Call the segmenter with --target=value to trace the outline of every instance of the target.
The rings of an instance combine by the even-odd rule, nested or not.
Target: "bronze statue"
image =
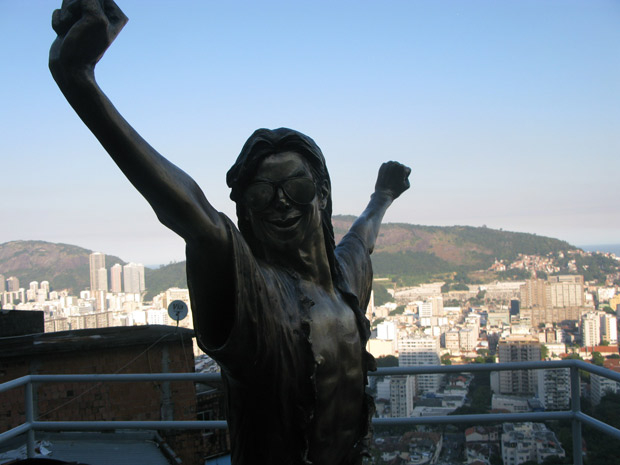
[[[134,186],[147,199],[160,221],[186,241],[187,276],[199,346],[220,364],[228,395],[228,412],[233,464],[309,465],[346,465],[362,463],[374,402],[365,392],[367,371],[375,368],[374,360],[365,348],[370,328],[363,312],[370,299],[372,273],[370,258],[383,216],[392,201],[408,188],[410,169],[394,161],[382,164],[369,205],[336,247],[331,222],[331,185],[323,155],[312,139],[292,129],[258,130],[249,138],[226,178],[237,207],[238,229],[227,217],[212,207],[193,179],[159,154],[125,121],[98,86],[94,73],[95,66],[128,19],[111,0],[77,0],[63,2],[62,9],[54,12],[52,24],[58,35],[50,50],[50,70],[64,96]]]

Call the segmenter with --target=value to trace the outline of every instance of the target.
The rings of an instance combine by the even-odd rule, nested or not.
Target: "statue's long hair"
[[[332,280],[336,283],[340,277],[340,271],[335,259],[335,244],[333,228],[331,220],[332,212],[331,184],[324,157],[321,150],[313,139],[297,131],[286,128],[271,129],[258,129],[250,136],[244,145],[235,163],[227,173],[227,184],[231,189],[230,197],[236,204],[239,230],[255,255],[262,259],[262,247],[253,233],[246,208],[243,204],[243,193],[253,178],[263,160],[270,155],[289,151],[298,153],[309,165],[314,180],[317,186],[327,185],[328,191],[325,207],[321,212],[321,219],[326,251],[332,274]]]

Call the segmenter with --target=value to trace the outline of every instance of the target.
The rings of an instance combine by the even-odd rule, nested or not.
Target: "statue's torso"
[[[313,463],[325,465],[341,463],[360,436],[361,419],[365,415],[364,402],[364,379],[361,341],[354,314],[338,292],[329,294],[314,286],[305,286],[304,292],[315,304],[309,309],[312,348],[316,364],[315,380],[316,384],[316,406],[309,439],[310,443],[309,458]]]

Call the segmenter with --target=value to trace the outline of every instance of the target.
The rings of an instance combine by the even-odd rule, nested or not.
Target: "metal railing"
[[[620,383],[620,374],[579,360],[564,360],[559,361],[477,364],[440,366],[423,366],[382,368],[369,374],[374,376],[469,373],[522,370],[551,369],[570,369],[571,399],[571,409],[564,411],[536,412],[507,414],[502,413],[389,418],[374,418],[373,426],[414,425],[470,424],[560,420],[572,420],[573,464],[579,465],[583,464],[581,427],[583,423],[620,440],[620,430],[581,412],[579,369]],[[91,375],[29,375],[0,384],[0,394],[25,385],[25,423],[0,434],[0,447],[4,442],[23,434],[27,434],[27,457],[35,457],[35,431],[107,431],[121,429],[188,430],[227,429],[226,421],[54,421],[42,421],[35,419],[34,396],[34,385],[38,383],[81,382],[113,382],[182,381],[206,383],[220,381],[221,377],[217,374],[183,373],[172,373],[168,374],[113,374]]]

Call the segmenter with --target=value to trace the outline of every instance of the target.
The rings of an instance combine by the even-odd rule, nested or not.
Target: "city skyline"
[[[461,225],[482,226],[554,237],[578,245],[620,243],[619,187],[620,149],[620,55],[619,4],[611,1],[403,2],[368,4],[316,2],[312,4],[188,2],[176,11],[164,2],[118,1],[131,20],[96,69],[99,84],[132,125],[161,153],[194,177],[214,206],[235,219],[224,178],[245,140],[256,127],[292,127],[312,136],[324,151],[332,179],[335,214],[359,214],[368,200],[380,162],[393,158],[413,167],[412,187],[386,216],[386,221],[439,226]],[[69,243],[149,265],[184,260],[184,242],[158,223],[149,206],[129,184],[66,103],[47,70],[47,53],[55,35],[50,26],[51,13],[61,1],[42,0],[27,2],[0,1],[0,35],[4,39],[0,54],[6,66],[0,78],[0,92],[5,108],[0,117],[6,133],[0,141],[3,172],[0,213],[11,227],[0,228],[0,243],[22,239]]]

